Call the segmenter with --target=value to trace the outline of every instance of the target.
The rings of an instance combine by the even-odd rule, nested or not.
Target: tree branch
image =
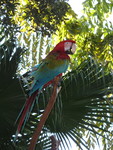
[[[54,78],[54,83],[53,81],[54,86],[53,87],[53,91],[48,103],[42,116],[39,123],[38,124],[36,129],[32,137],[28,150],[34,150],[39,136],[43,126],[45,123],[54,105],[58,94],[57,90],[59,79],[60,81],[60,76],[59,78],[58,76]]]

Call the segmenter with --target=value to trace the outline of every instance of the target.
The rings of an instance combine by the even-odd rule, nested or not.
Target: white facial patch
[[[72,42],[65,42],[64,45],[64,49],[65,51],[69,51],[72,45]]]
[[[69,52],[73,54],[75,53],[76,47],[75,43],[69,42],[65,42],[64,45],[64,50]]]

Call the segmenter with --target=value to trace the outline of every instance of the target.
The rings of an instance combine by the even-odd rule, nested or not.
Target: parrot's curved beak
[[[66,51],[67,54],[74,54],[76,50],[76,44],[74,43],[73,42],[69,50]]]
[[[77,44],[73,43],[71,49],[72,54],[74,54],[76,50],[76,45]]]

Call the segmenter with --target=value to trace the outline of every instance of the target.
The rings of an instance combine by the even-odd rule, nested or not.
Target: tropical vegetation
[[[60,40],[71,39],[76,41],[77,47],[76,53],[71,58],[71,63],[67,72],[63,75],[61,83],[60,82],[61,89],[59,93],[55,104],[43,128],[36,145],[36,150],[53,150],[70,148],[71,141],[74,141],[78,149],[83,149],[94,150],[97,143],[101,150],[113,150],[113,143],[112,139],[113,135],[113,59],[113,22],[109,19],[112,13],[113,5],[113,0],[83,0],[83,16],[78,17],[66,0],[21,0],[1,0],[0,3],[0,150],[26,150],[37,125],[45,109],[53,89],[52,85],[44,89],[40,94],[38,102],[35,104],[29,119],[28,119],[27,123],[16,141],[14,140],[17,124],[16,120],[25,102],[29,88],[30,80],[26,81],[26,72],[30,70],[32,66],[39,63],[46,55]],[[57,143],[59,147],[55,147]]]

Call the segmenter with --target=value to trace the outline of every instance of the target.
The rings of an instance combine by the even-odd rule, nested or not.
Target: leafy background
[[[69,147],[70,143],[70,139],[74,141],[79,149],[94,149],[96,144],[100,145],[100,149],[105,150],[113,150],[113,140],[112,142],[113,130],[113,75],[112,71],[113,67],[113,24],[107,19],[112,12],[113,4],[112,0],[104,1],[106,0],[85,0],[83,3],[83,14],[79,19],[78,17],[71,8],[67,1],[63,0],[49,0],[51,1],[43,0],[38,1],[36,0],[2,0],[0,3],[0,140],[0,150],[6,150],[13,149],[22,150],[26,149],[28,146],[33,133],[45,108],[52,90],[52,86],[47,87],[40,95],[38,104],[36,104],[26,125],[15,144],[13,141],[17,124],[15,124],[16,119],[27,97],[27,88],[26,83],[23,82],[22,78],[22,74],[29,70],[33,66],[39,63],[52,48],[60,41],[66,39],[71,39],[76,41],[77,45],[77,51],[71,58],[71,63],[68,72],[63,77],[61,83],[62,88],[60,92],[55,105],[43,129],[36,146],[36,150],[52,150],[53,143],[50,136],[54,135],[56,139],[60,141],[60,148],[65,149]]]

